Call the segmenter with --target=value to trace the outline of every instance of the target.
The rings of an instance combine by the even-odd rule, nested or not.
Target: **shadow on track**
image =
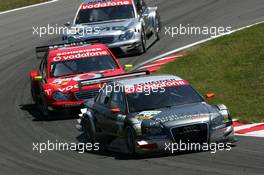
[[[106,146],[100,146],[100,150],[99,151],[85,152],[87,154],[92,154],[105,157],[111,157],[117,160],[135,160],[154,159],[163,158],[167,157],[182,156],[192,154],[196,154],[204,152],[206,153],[206,152],[210,153],[210,151],[181,151],[173,153],[167,152],[162,152],[150,153],[140,154],[130,155],[126,153],[118,151],[116,148],[116,150],[110,149]],[[81,134],[75,139],[77,139],[79,143],[87,143],[83,134]],[[235,145],[232,145],[232,147],[235,147]],[[107,140],[105,137],[104,141]],[[105,145],[105,144],[106,143],[102,144]]]
[[[66,120],[70,120],[75,119],[79,116],[78,115],[79,110],[75,110],[59,112],[53,112],[51,115],[51,116],[46,117],[42,115],[37,105],[35,104],[22,104],[21,106],[20,104],[20,109],[27,112],[33,117],[32,120],[32,121],[36,122],[51,121]]]

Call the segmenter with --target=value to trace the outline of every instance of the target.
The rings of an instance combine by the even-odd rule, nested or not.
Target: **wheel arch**
[[[84,128],[84,124],[88,121],[90,121],[91,124],[95,131],[96,131],[96,122],[95,118],[92,113],[91,111],[88,111],[82,115],[81,122],[80,124],[82,125],[82,128]]]

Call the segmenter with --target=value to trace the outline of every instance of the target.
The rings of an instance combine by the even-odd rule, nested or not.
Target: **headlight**
[[[126,31],[123,35],[122,33],[119,38],[121,41],[129,40],[134,36],[134,32],[130,30]]]
[[[211,114],[211,123],[213,127],[219,126],[224,124],[224,117],[220,114],[216,113],[212,113],[214,114]]]
[[[70,100],[71,96],[70,94],[64,94],[60,92],[54,92],[52,96],[55,101],[66,101]]]
[[[227,107],[223,104],[219,104],[215,106],[218,108],[216,109],[218,109],[220,114],[224,117],[224,121],[227,122],[232,121],[232,119],[229,111]]]

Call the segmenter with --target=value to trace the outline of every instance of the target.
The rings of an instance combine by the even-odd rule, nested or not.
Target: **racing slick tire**
[[[37,96],[34,85],[31,81],[31,96],[35,104],[37,101]]]
[[[160,39],[160,31],[161,27],[160,18],[158,15],[155,20],[155,36],[157,41],[161,40]]]
[[[51,111],[48,110],[48,106],[43,97],[38,95],[35,90],[33,83],[31,81],[31,94],[33,101],[36,105],[39,110],[40,110],[41,114],[41,119],[48,120],[52,119],[51,118],[51,114],[52,115]]]
[[[83,126],[84,132],[85,142],[88,143],[94,144],[96,139],[95,132],[95,127],[91,122],[89,119],[84,119],[83,122]]]
[[[129,127],[126,127],[125,131],[125,135],[126,143],[129,156],[130,155],[134,155],[136,154],[136,150],[135,135],[136,135],[134,130],[131,126],[127,126]]]
[[[46,120],[50,120],[50,117],[51,113],[48,108],[48,106],[46,100],[42,99],[41,101],[41,105],[40,106],[41,112],[43,116]]]
[[[139,52],[139,54],[142,54],[146,52],[146,35],[144,30],[142,30],[141,35],[141,42]]]
[[[46,101],[45,97],[42,96],[44,95],[40,95],[40,97],[36,102],[37,105],[41,112],[42,117],[44,118],[41,118],[45,120],[49,120],[51,119],[53,114],[52,111],[51,112],[48,108],[48,103]]]

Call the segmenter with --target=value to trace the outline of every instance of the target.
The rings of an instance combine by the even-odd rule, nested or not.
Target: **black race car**
[[[128,77],[121,75],[120,76],[111,77],[115,80],[105,84],[97,98],[93,100],[88,100],[85,102],[86,108],[82,110],[81,119],[78,120],[78,128],[82,131],[88,142],[99,142],[111,147],[117,147],[121,150],[130,153],[140,153],[161,151],[165,151],[167,146],[171,143],[189,143],[202,144],[235,142],[231,116],[226,106],[222,104],[213,106],[206,103],[203,97],[186,81],[176,76],[167,75],[147,76],[143,76],[118,80],[117,78]],[[109,81],[111,78],[104,78],[93,80],[84,81],[78,84],[88,85],[106,80]],[[214,94],[208,94],[209,98]]]

